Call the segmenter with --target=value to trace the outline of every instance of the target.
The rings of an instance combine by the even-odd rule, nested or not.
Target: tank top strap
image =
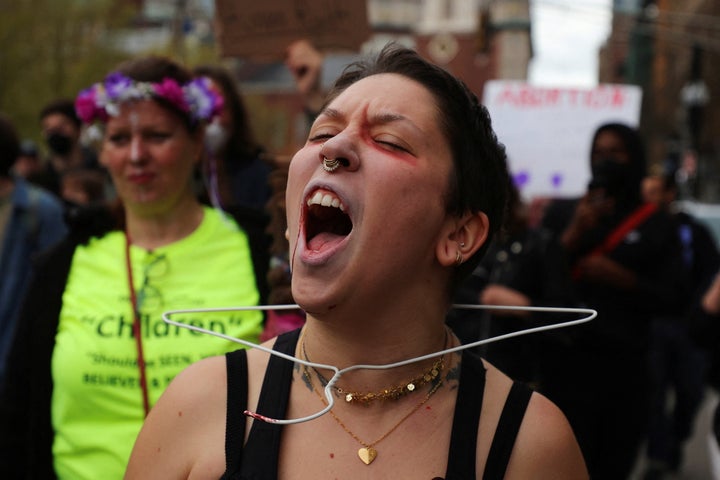
[[[502,480],[504,476],[515,442],[521,424],[531,396],[533,392],[526,384],[516,381],[512,385],[501,414],[490,449],[484,473],[483,480]]]
[[[226,354],[227,384],[227,406],[226,417],[225,448],[226,470],[220,480],[232,478],[234,474],[238,473],[240,468],[246,427],[246,417],[243,412],[247,409],[247,352],[244,348]]]
[[[459,387],[454,415],[448,459],[448,464],[445,480],[467,480],[476,478],[475,474],[477,457],[477,438],[485,385],[485,369],[480,357],[466,350],[463,353]],[[511,388],[502,411],[490,449],[483,474],[483,480],[502,480],[521,424],[532,393],[531,389],[523,383],[514,382]]]
[[[485,384],[485,369],[480,357],[464,349],[462,357],[459,386],[453,420],[447,469],[445,477],[446,480],[469,480],[475,478],[478,428],[483,399]]]
[[[245,429],[243,428],[239,449],[236,442],[233,447],[227,446],[228,438],[226,430],[226,460],[228,470],[222,479],[264,479],[277,478],[280,441],[282,426],[260,421],[253,421],[247,443],[242,447]],[[258,413],[275,418],[285,418],[292,381],[294,363],[274,355],[270,357],[265,374],[257,408]],[[300,334],[300,329],[280,335],[276,340],[272,350],[293,356]],[[246,408],[233,408],[228,402],[228,419],[232,410],[236,410],[235,414],[244,417],[243,413]],[[244,384],[244,405],[247,405],[247,375]],[[230,465],[234,466],[234,471],[230,473]]]
[[[254,421],[247,444],[243,447],[246,419],[243,413],[247,406],[247,363],[245,350],[238,350],[227,355],[228,381],[228,406],[226,432],[226,459],[227,469],[222,479],[240,478],[253,479],[277,478],[280,438],[282,426],[258,421]],[[467,480],[475,478],[478,429],[485,385],[485,370],[481,358],[465,350],[462,355],[462,363],[458,393],[451,434],[446,480]],[[483,478],[487,480],[502,479],[504,475],[532,390],[524,384],[515,381],[511,389],[502,412],[490,450]],[[288,404],[294,363],[272,355],[269,361],[258,404],[258,413],[276,418],[284,418]],[[300,333],[300,329],[279,336],[274,346],[274,350],[290,355],[294,353]]]

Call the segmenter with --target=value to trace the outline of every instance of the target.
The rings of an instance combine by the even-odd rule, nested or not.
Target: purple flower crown
[[[118,116],[120,104],[128,101],[161,98],[168,102],[187,115],[193,124],[202,121],[209,122],[221,112],[223,104],[222,96],[210,88],[210,80],[206,77],[199,77],[181,86],[175,79],[165,78],[160,83],[138,82],[118,72],[114,72],[108,75],[102,83],[97,83],[79,93],[75,102],[75,108],[78,115],[84,123],[91,124],[96,121],[105,122],[112,116]]]

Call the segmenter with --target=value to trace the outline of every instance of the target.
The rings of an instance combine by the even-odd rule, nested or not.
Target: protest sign
[[[489,110],[495,131],[501,143],[506,146],[509,168],[524,198],[528,199],[537,196],[570,197],[583,195],[590,177],[590,148],[593,134],[597,127],[606,122],[619,122],[634,126],[639,124],[641,100],[641,89],[635,86],[608,84],[602,84],[594,88],[583,89],[535,87],[523,82],[495,80],[487,82],[484,87],[483,102]]]

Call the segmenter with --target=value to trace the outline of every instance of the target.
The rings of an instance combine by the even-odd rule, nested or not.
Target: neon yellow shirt
[[[133,319],[125,260],[125,235],[121,232],[113,232],[77,248],[74,254],[63,300],[52,363],[54,387],[52,399],[52,420],[55,433],[53,448],[55,469],[60,479],[122,479],[131,450],[144,418],[135,342],[132,331]],[[171,380],[185,367],[198,360],[239,348],[240,344],[166,324],[160,315],[167,310],[180,309],[256,305],[259,300],[247,236],[230,217],[223,219],[217,211],[206,207],[201,225],[188,237],[150,252],[131,246],[132,273],[141,313],[142,339],[151,406],[155,403]],[[261,333],[262,313],[241,311],[175,315],[173,319],[255,342]]]

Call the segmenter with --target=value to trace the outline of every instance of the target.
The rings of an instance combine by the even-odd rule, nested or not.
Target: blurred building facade
[[[529,0],[367,0],[367,12],[372,34],[359,53],[366,53],[378,50],[390,40],[415,49],[425,57],[461,78],[480,99],[485,82],[490,79],[510,79],[525,80],[532,53],[530,26]],[[297,100],[293,81],[283,65],[261,65],[239,59],[235,62],[237,76],[242,88],[249,96],[249,102],[265,113],[254,116],[269,121],[262,130],[272,132],[267,144],[273,151],[291,154],[303,140],[307,127],[307,118]],[[347,63],[355,58],[356,54],[330,53],[324,66],[323,83],[328,87]]]
[[[529,62],[532,56],[532,45],[530,33],[529,0],[368,0],[368,18],[374,34],[365,46],[364,50],[376,50],[390,40],[398,40],[417,50],[420,54],[461,78],[476,95],[481,98],[485,82],[490,79],[526,80]]]
[[[641,86],[643,90],[641,129],[648,146],[649,159],[655,167],[671,172],[676,172],[684,197],[706,202],[720,202],[720,3],[716,0],[689,0],[681,2],[669,0],[614,0],[614,11],[611,34],[600,53],[599,81],[605,83],[627,83]]]
[[[458,76],[481,98],[485,82],[490,79],[505,79],[526,80],[532,49],[530,30],[529,0],[367,0],[367,15],[372,34],[360,51],[353,55],[329,52],[322,81],[328,86],[355,55],[377,50],[391,40],[415,49],[423,56]],[[304,139],[307,127],[307,118],[297,97],[293,80],[281,63],[261,63],[241,58],[225,58],[224,62],[232,69],[247,101],[259,137],[269,150],[285,156],[293,153]],[[140,13],[133,35],[129,36],[128,49],[171,42],[177,45],[175,50],[182,53],[183,43],[211,41],[214,0],[127,0],[135,3]]]
[[[162,48],[170,44],[182,60],[187,44],[200,43],[212,44],[214,40],[212,26],[213,22],[214,0],[122,0],[136,9],[137,14],[125,35],[121,35],[121,41],[125,50],[136,53],[145,52],[154,48]]]

